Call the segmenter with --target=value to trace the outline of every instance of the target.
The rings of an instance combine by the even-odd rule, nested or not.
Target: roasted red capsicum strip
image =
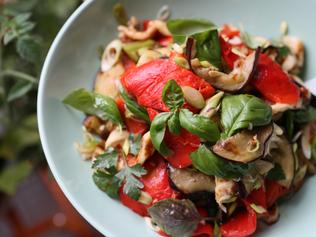
[[[250,206],[247,202],[244,202],[246,207],[244,210],[240,211],[235,214],[225,223],[220,227],[221,234],[225,237],[245,237],[251,235],[256,231],[257,225],[257,217],[255,212]]]
[[[142,191],[146,192],[153,198],[153,203],[163,199],[172,198],[176,198],[179,194],[170,187],[169,178],[167,168],[167,164],[162,157],[158,155],[154,155],[145,163],[144,167],[148,172],[145,176],[141,177],[140,181],[145,185]],[[131,198],[124,193],[123,194],[122,187],[119,192],[121,202],[126,206],[133,210],[135,212],[142,216],[148,216],[147,209],[152,205],[145,205]]]
[[[274,61],[268,56],[264,54],[261,54],[259,60],[256,71],[255,79],[251,82],[257,90],[264,96],[264,98],[274,103],[278,103],[295,104],[299,101],[300,97],[300,90],[290,78],[283,70],[281,66]]]
[[[129,93],[135,97],[140,105],[149,108],[155,109],[159,111],[168,111],[168,109],[163,102],[161,97],[163,88],[167,82],[171,79],[175,80],[180,86],[190,86],[200,91],[204,98],[208,98],[216,92],[213,87],[204,80],[197,76],[191,71],[181,67],[176,64],[173,59],[157,59],[128,71],[123,75],[121,80],[123,85]]]

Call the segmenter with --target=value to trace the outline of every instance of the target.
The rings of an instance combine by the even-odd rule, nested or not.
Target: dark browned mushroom
[[[271,136],[273,132],[273,126],[271,123],[270,125],[252,130],[244,130],[236,134],[235,135],[224,140],[219,140],[213,147],[213,152],[222,157],[226,159],[238,162],[247,163],[264,156],[265,154],[266,147]]]
[[[174,168],[170,166],[169,169],[169,175],[170,179],[177,189],[182,192],[186,194],[204,191],[210,192],[214,192],[215,188],[215,184],[214,177],[209,176],[195,170],[191,169],[180,169]]]
[[[204,79],[213,86],[218,89],[228,92],[237,92],[244,88],[253,76],[255,72],[258,62],[260,50],[258,49],[245,58],[241,58],[237,61],[236,61],[234,69],[228,74],[212,69],[205,67],[201,65],[194,59],[190,62],[193,70],[196,74]]]

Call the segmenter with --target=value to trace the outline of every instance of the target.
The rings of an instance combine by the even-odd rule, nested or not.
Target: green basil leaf
[[[218,157],[204,145],[201,145],[195,152],[191,153],[190,157],[192,161],[193,166],[200,171],[208,175],[212,175],[223,178],[228,179],[241,178],[249,171],[249,166],[245,164],[240,164],[229,161]]]
[[[217,125],[212,121],[208,118],[200,115],[194,114],[190,111],[187,109],[182,109],[180,112],[180,125],[191,133],[196,135],[205,140],[211,142],[216,142],[220,137],[220,132]]]
[[[183,106],[184,102],[184,98],[183,93],[181,87],[177,84],[175,80],[169,80],[164,87],[162,93],[162,99],[166,106],[172,111],[174,111]]]
[[[212,29],[214,30],[209,30],[204,32],[193,34],[191,37],[195,39],[196,41],[195,45],[196,49],[196,57],[201,61],[207,61],[211,63],[214,66],[220,69],[222,67],[222,63],[221,48],[219,40],[218,31],[217,29]]]
[[[294,118],[293,118],[295,122],[300,124],[305,123],[311,122],[316,120],[316,109],[311,106],[306,107],[308,108],[297,110],[293,110],[294,116]]]
[[[84,89],[79,89],[74,91],[66,97],[63,101],[63,103],[71,106],[76,109],[88,114],[95,115],[99,117],[104,120],[110,120],[115,123],[123,126],[124,124],[119,111],[115,102],[112,98],[108,97],[98,94],[90,92]]]
[[[166,129],[167,123],[167,122],[172,115],[173,114],[169,112],[166,112],[158,114],[152,122],[150,128],[150,134],[152,142],[156,150],[162,155],[166,157],[167,156],[171,155],[172,152],[163,141]]]
[[[206,20],[192,19],[172,19],[167,22],[167,26],[170,32],[172,33],[174,42],[179,44],[183,44],[186,41],[187,37],[192,35],[198,33],[206,31],[213,29],[217,29],[215,24],[211,22]]]
[[[273,180],[282,180],[286,178],[283,170],[280,164],[276,163],[275,162],[275,166],[268,172],[267,177],[268,179]]]
[[[141,107],[138,103],[129,96],[126,91],[122,88],[121,91],[121,95],[125,103],[128,110],[134,115],[138,118],[143,120],[147,122],[149,125],[151,121],[145,108]]]
[[[225,134],[227,137],[231,136],[238,130],[246,128],[258,126],[262,126],[266,125],[270,123],[272,118],[272,111],[271,107],[262,100],[252,95],[241,94],[239,95],[234,95],[226,96],[222,101],[222,105],[221,120],[223,127],[224,125]]]
[[[115,168],[117,164],[118,158],[118,152],[113,148],[111,147],[108,149],[102,154],[96,157],[96,158],[93,162],[92,168],[95,169],[102,169],[106,170]]]
[[[170,132],[174,134],[179,135],[181,133],[181,129],[179,117],[179,111],[175,111],[177,112],[174,112],[168,121],[168,127]]]
[[[152,207],[148,209],[149,214],[151,217],[154,223],[156,223],[164,232],[173,237],[187,237],[191,236],[193,232],[196,228],[201,219],[201,217],[196,207],[190,200],[186,199],[179,200],[177,199],[167,199],[156,202]]]
[[[146,174],[148,172],[139,164],[136,165],[131,167],[127,166],[114,176],[116,177],[120,180],[120,184],[122,184],[124,180],[125,181],[123,189],[123,192],[133,199],[138,200],[140,196],[140,189],[144,187],[143,183],[139,181],[136,177],[141,177],[141,176]]]
[[[128,138],[129,146],[129,153],[135,156],[138,155],[139,152],[141,148],[141,144],[142,136],[141,134],[136,134],[130,133]]]
[[[116,177],[114,175],[105,173],[100,171],[97,171],[93,173],[93,180],[97,187],[104,192],[109,196],[112,198],[114,198],[118,199],[119,195],[118,196],[118,192],[120,185],[120,180]]]

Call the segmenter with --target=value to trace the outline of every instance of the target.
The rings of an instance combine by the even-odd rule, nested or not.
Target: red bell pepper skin
[[[234,64],[240,57],[234,53],[232,51],[232,46],[227,42],[222,38],[224,37],[220,37],[220,42],[222,57],[223,60],[231,71],[234,67]]]
[[[155,155],[146,162],[144,166],[147,171],[146,175],[141,177],[140,180],[144,185],[142,191],[146,192],[151,196],[153,200],[152,204],[158,201],[169,198],[175,198],[179,197],[179,193],[171,188],[169,181],[168,171],[167,168],[167,164],[162,157],[158,155]],[[123,204],[138,214],[142,216],[148,216],[147,209],[152,205],[145,205],[129,197],[124,193],[122,188],[120,188],[119,193],[120,199]],[[130,159],[129,162],[133,162]]]
[[[257,67],[256,74],[254,79],[251,84],[264,96],[264,98],[272,102],[277,103],[295,104],[299,101],[300,97],[300,92],[299,88],[295,84],[283,70],[282,67],[265,54],[261,54],[259,60]]]
[[[158,43],[162,46],[167,47],[169,44],[173,42],[173,40],[172,36],[166,36],[162,37],[158,39]]]
[[[290,191],[276,182],[277,181],[266,180],[265,182],[266,196],[266,200],[267,208],[269,208],[273,206],[277,200],[289,192]]]
[[[232,216],[229,220],[220,227],[221,234],[225,237],[244,237],[248,236],[252,234],[256,231],[257,223],[257,217],[255,211],[250,207],[248,203],[245,202],[245,204],[246,208]]]
[[[121,187],[119,190],[119,196],[122,203],[122,204],[126,206],[136,213],[142,216],[148,216],[147,208],[148,210],[149,206],[143,204],[131,198],[123,192],[123,188]]]
[[[165,136],[165,141],[168,146],[173,152],[174,153],[170,156],[166,157],[166,158],[171,165],[176,168],[184,168],[189,166],[193,163],[192,162],[189,155],[199,147],[200,143],[200,141],[199,137],[188,132],[184,129],[183,128],[180,135],[174,135],[167,132]]]
[[[149,172],[146,175],[141,177],[140,180],[144,185],[143,191],[149,193],[152,198],[154,203],[161,200],[169,198],[177,198],[179,195],[179,193],[171,188],[169,181],[169,177],[167,168],[167,164],[161,156],[157,154],[156,154],[148,160],[144,165],[145,169]]]
[[[266,209],[267,208],[266,193],[264,188],[262,186],[260,189],[254,190],[249,194],[247,198],[247,202],[251,204],[253,203],[257,205],[261,206]]]
[[[123,85],[129,93],[135,97],[140,105],[149,108],[155,109],[161,111],[168,111],[168,109],[163,102],[161,97],[163,88],[170,79],[174,79],[180,86],[189,86],[199,90],[205,99],[213,95],[216,90],[204,80],[197,76],[192,72],[179,66],[172,59],[157,59],[125,72],[121,79]]]
[[[147,112],[151,121],[153,121],[155,117],[155,116],[159,114],[159,111],[156,110],[151,108],[147,108]]]

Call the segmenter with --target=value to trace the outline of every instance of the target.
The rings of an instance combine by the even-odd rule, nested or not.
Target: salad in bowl
[[[118,38],[106,45],[101,56],[101,64],[95,80],[93,90],[76,89],[64,99],[63,103],[87,114],[82,124],[86,140],[82,143],[76,143],[76,148],[85,159],[91,161],[93,172],[92,178],[98,188],[144,218],[150,227],[162,236],[184,237],[188,236],[212,236],[241,237],[255,234],[259,220],[268,224],[276,223],[280,215],[278,207],[280,200],[285,200],[298,191],[307,177],[316,171],[316,121],[315,99],[302,82],[300,77],[304,64],[304,46],[302,41],[296,37],[288,35],[287,24],[281,23],[281,35],[274,39],[252,36],[243,29],[227,24],[219,27],[207,20],[195,19],[168,19],[171,13],[166,6],[161,9],[156,19],[139,20],[135,17],[128,18],[123,6],[119,4],[114,7],[114,15],[118,22]]]

